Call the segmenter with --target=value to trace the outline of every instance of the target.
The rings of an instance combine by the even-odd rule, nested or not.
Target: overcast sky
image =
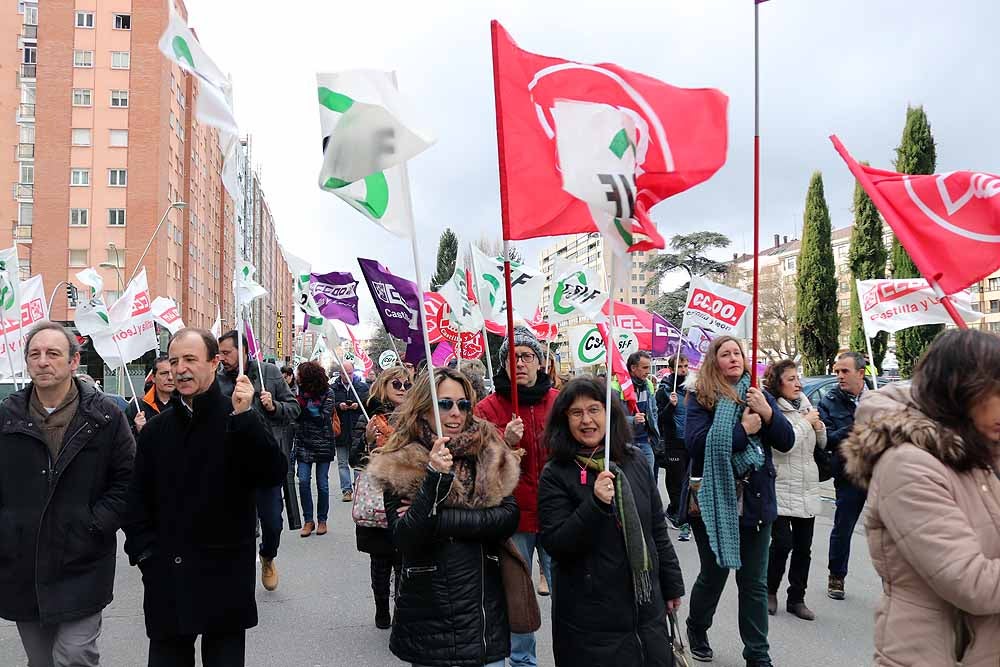
[[[499,204],[489,20],[497,17],[524,50],[584,62],[611,62],[680,86],[718,88],[730,96],[728,163],[712,179],[655,207],[652,214],[664,236],[700,230],[720,231],[733,239],[732,253],[752,249],[753,7],[751,0],[662,0],[655,2],[576,0],[433,1],[427,2],[302,0],[285,4],[264,0],[188,0],[190,22],[208,53],[234,80],[236,114],[242,130],[253,135],[253,162],[259,169],[281,240],[291,252],[311,261],[315,271],[350,270],[360,279],[356,256],[377,258],[398,274],[414,276],[409,245],[370,223],[335,196],[316,186],[321,157],[315,73],[360,68],[396,70],[401,91],[417,106],[439,141],[409,164],[423,274],[429,280],[440,232],[449,225],[465,245],[483,235],[500,238]],[[978,0],[947,3],[929,0],[771,0],[761,6],[762,248],[770,246],[773,234],[800,236],[805,193],[812,171],[821,169],[834,228],[850,224],[853,180],[826,138],[836,132],[856,157],[890,169],[908,104],[925,106],[938,146],[938,172],[961,168],[1000,173],[1000,146],[996,27],[1000,24],[1000,3]],[[530,263],[550,239],[519,244]]]

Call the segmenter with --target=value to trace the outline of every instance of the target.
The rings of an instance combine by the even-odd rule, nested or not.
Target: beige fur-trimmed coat
[[[882,390],[865,392],[857,410],[855,428],[842,449],[848,474],[861,486],[867,486],[869,510],[865,523],[871,559],[883,582],[883,593],[875,617],[875,665],[897,667],[921,665],[935,666],[996,667],[1000,662],[1000,482],[991,471],[979,469],[959,473],[953,466],[967,458],[964,442],[954,433],[932,421],[914,405],[907,387],[890,386]]]

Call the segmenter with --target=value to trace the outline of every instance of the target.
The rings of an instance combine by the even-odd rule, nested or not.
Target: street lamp
[[[143,261],[150,248],[152,243],[159,231],[171,209],[175,208],[180,210],[187,208],[188,204],[182,201],[174,201],[167,207],[152,234],[146,246],[137,262],[129,280],[130,281],[134,278],[142,264]]]

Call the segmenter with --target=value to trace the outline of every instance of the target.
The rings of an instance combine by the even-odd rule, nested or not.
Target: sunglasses
[[[408,391],[412,387],[412,383],[407,381],[393,380],[390,384],[395,390],[400,391],[398,390]]]
[[[451,410],[456,405],[461,412],[470,412],[472,408],[472,404],[470,400],[466,399],[461,399],[457,401],[447,398],[445,399],[438,399],[438,405],[439,409],[446,412]]]

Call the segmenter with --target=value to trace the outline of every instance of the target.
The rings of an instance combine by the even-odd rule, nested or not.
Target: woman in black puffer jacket
[[[303,525],[300,535],[307,538],[315,530],[318,535],[326,535],[329,504],[329,473],[330,463],[335,457],[335,445],[332,426],[332,420],[335,404],[333,393],[328,384],[326,373],[320,364],[311,361],[300,364],[297,368],[299,391],[297,398],[301,409],[295,423],[294,446],[299,484],[299,491],[303,513]],[[318,502],[317,512],[318,526],[314,521],[311,481],[312,466],[316,467]]]
[[[399,412],[395,432],[384,446],[373,452],[367,470],[383,488],[389,530],[402,558],[402,578],[390,640],[391,652],[405,662],[427,667],[501,667],[511,648],[508,618],[499,565],[500,545],[516,531],[519,515],[512,493],[520,474],[518,456],[503,443],[494,426],[473,416],[474,391],[467,377],[453,370],[444,368],[434,370],[444,437],[438,438],[433,430],[434,416],[428,376],[421,374]]]

